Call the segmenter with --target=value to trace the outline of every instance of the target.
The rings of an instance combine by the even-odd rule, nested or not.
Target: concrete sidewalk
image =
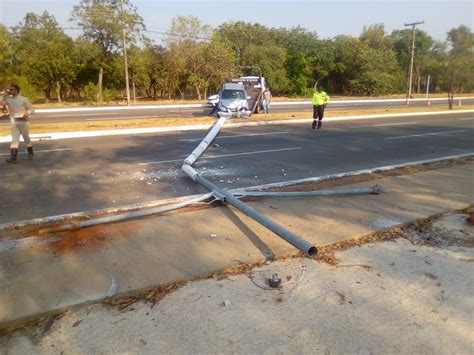
[[[221,207],[185,213],[178,213],[117,224],[90,228],[75,232],[15,240],[0,237],[0,328],[43,314],[53,312],[74,305],[103,299],[113,280],[118,282],[118,294],[131,292],[149,287],[183,281],[220,271],[240,263],[255,263],[269,258],[295,253],[294,248],[239,212],[227,207]],[[249,204],[287,228],[318,246],[333,243],[451,210],[466,207],[474,202],[473,180],[474,164],[466,165],[377,180],[385,192],[379,195],[300,198],[296,199],[263,199]],[[351,186],[369,186],[376,182],[367,182]]]

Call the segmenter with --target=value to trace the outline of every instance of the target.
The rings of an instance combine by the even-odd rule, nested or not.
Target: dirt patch
[[[87,228],[83,228],[71,231],[57,233],[52,236],[52,240],[45,245],[56,255],[61,255],[82,249],[95,249],[99,247],[103,247],[107,243],[114,239],[126,236],[134,230],[135,226],[131,223],[122,223],[114,225],[100,225]]]
[[[464,210],[444,215],[433,221],[420,221],[416,223],[409,230],[405,237],[410,240],[413,244],[419,245],[419,244],[437,247],[448,247],[453,246],[474,248],[474,226],[469,221],[471,216],[474,211],[474,207],[472,206]]]

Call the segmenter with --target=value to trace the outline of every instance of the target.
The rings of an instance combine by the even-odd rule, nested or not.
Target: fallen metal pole
[[[105,217],[87,220],[81,222],[54,226],[40,230],[39,233],[49,233],[65,231],[88,227],[89,227],[101,224],[106,224],[115,222],[119,222],[135,218],[144,217],[156,214],[170,211],[181,208],[203,201],[212,197],[213,193],[206,193],[183,201],[167,205],[155,207],[150,209],[136,211]]]
[[[238,196],[261,197],[295,197],[316,196],[320,196],[358,194],[379,194],[381,190],[380,185],[375,185],[371,187],[355,188],[350,188],[331,190],[326,189],[324,190],[306,191],[284,192],[257,191],[249,191],[241,190],[233,191],[233,194]]]
[[[212,142],[216,136],[227,119],[227,117],[220,117],[218,121],[214,124],[208,133],[201,142],[193,151],[183,162],[188,165],[193,165],[196,160],[200,157]]]
[[[195,181],[210,190],[215,197],[222,200],[226,203],[232,205],[248,216],[252,218],[298,249],[310,256],[315,256],[317,253],[317,248],[313,245],[285,228],[279,225],[247,204],[241,201],[228,191],[220,188],[208,180],[198,174],[191,166],[184,164],[181,169]]]

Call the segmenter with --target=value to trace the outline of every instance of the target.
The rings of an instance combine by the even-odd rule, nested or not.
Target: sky
[[[288,28],[300,26],[317,33],[319,38],[332,38],[341,34],[359,36],[364,26],[383,23],[388,34],[395,29],[403,29],[406,22],[425,21],[418,27],[437,40],[445,40],[447,31],[462,24],[472,28],[473,22],[473,1],[443,0],[400,0],[396,1],[380,0],[331,0],[271,0],[219,0],[176,0],[172,1],[154,0],[131,0],[144,20],[146,26],[149,30],[166,31],[169,27],[171,19],[176,16],[196,16],[204,23],[216,27],[225,21],[235,21],[256,22],[269,27],[283,27]],[[0,0],[0,22],[8,27],[16,25],[22,20],[27,12],[41,13],[46,10],[53,15],[62,27],[73,27],[74,23],[69,21],[73,6],[78,4],[81,0]],[[147,33],[147,36],[161,43],[162,35],[155,33]],[[80,34],[79,30],[70,29],[65,32],[74,37]]]

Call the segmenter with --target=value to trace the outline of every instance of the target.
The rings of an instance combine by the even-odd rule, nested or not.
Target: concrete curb
[[[189,195],[187,196],[182,196],[174,198],[152,201],[145,204],[137,204],[122,206],[115,208],[111,208],[81,212],[78,212],[66,214],[51,216],[29,220],[0,224],[0,232],[6,230],[17,229],[27,227],[32,227],[45,224],[50,224],[72,219],[91,218],[94,216],[103,216],[123,213],[145,209],[149,209],[160,206],[169,204],[178,203],[190,198],[201,196],[202,195]]]
[[[157,133],[182,131],[205,130],[209,129],[212,125],[212,123],[208,124],[186,125],[179,126],[157,127],[126,129],[87,131],[61,132],[34,134],[30,135],[32,139],[37,141],[46,140],[56,140],[76,138],[85,138],[103,136],[128,135],[148,134]],[[439,115],[451,114],[474,113],[474,110],[461,110],[457,111],[421,112],[412,113],[392,114],[361,115],[357,116],[325,117],[325,121],[339,121],[350,120],[373,119],[381,118],[404,117],[420,116]],[[299,119],[277,120],[252,122],[232,123],[228,123],[223,127],[245,127],[269,125],[296,123],[307,123],[312,121],[312,118],[303,118]],[[11,135],[6,136],[0,136],[0,143],[7,143],[11,141]]]
[[[314,177],[296,180],[274,183],[273,183],[245,188],[245,190],[262,190],[272,188],[278,188],[302,184],[318,182],[336,178],[355,176],[391,170],[406,167],[426,164],[467,157],[474,157],[474,151],[472,152],[463,154],[447,156],[431,159],[416,161],[373,168],[335,174],[326,175],[318,177]],[[241,189],[232,191],[235,192],[241,190]]]
[[[196,197],[200,195],[190,195],[174,198],[154,201],[144,204],[137,204],[105,209],[81,212],[52,216],[30,220],[0,224],[0,231],[30,227],[46,224],[59,223],[68,219],[87,218],[95,218],[95,216],[103,216],[128,212],[136,210],[146,209],[168,204],[177,203],[187,199]],[[337,178],[355,176],[377,172],[385,171],[393,169],[437,162],[466,157],[474,157],[474,152],[464,154],[447,156],[432,159],[416,161],[399,164],[385,166],[327,175],[303,179],[286,181],[261,185],[251,186],[243,188],[229,190],[233,194],[241,192],[245,190],[255,191],[296,185],[300,184],[311,183]]]

